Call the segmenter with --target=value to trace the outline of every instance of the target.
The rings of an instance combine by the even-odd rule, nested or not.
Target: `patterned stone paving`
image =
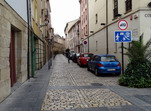
[[[42,105],[42,110],[56,110],[71,109],[84,108],[101,107],[107,107],[118,106],[131,105],[131,103],[130,103],[119,96],[113,92],[108,89],[75,89],[71,90],[49,90],[46,95],[43,106]]]
[[[49,87],[44,100],[41,110],[54,110],[73,109],[87,108],[98,107],[103,107],[122,106],[130,105],[132,104],[125,100],[121,97],[105,87],[101,88],[93,88],[93,84],[102,84],[105,86],[111,86],[118,85],[117,81],[118,77],[115,76],[111,77],[96,77],[92,72],[88,72],[86,68],[81,68],[77,65],[76,64],[71,62],[72,63],[68,64],[67,59],[62,55],[58,55],[60,56],[56,56],[54,67],[52,74],[50,78]],[[58,87],[73,87],[71,86],[76,86],[75,89],[58,89]],[[76,87],[80,87],[82,86],[91,86],[91,88],[82,87],[84,89],[80,89],[76,88]],[[51,87],[53,87],[54,88],[52,90]]]
[[[60,64],[61,64],[60,62],[56,62],[56,66],[54,70],[53,71],[49,85],[52,86],[76,86],[74,85],[79,86],[87,86],[92,84],[90,83],[98,83],[103,84],[107,86],[113,85],[117,85],[118,84],[117,82],[119,77],[113,76],[115,77],[97,77],[93,74],[91,73],[93,72],[88,72],[86,68],[81,68],[76,64],[72,63],[68,64],[69,63],[64,63],[62,67]],[[73,66],[70,66],[71,65]]]

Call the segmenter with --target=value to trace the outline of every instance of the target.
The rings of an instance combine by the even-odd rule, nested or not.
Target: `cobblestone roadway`
[[[56,57],[53,72],[51,78],[50,77],[49,87],[44,100],[41,111],[42,110],[55,110],[74,109],[86,108],[99,107],[108,107],[119,106],[130,105],[132,104],[125,100],[121,97],[105,87],[106,86],[118,85],[117,84],[118,77],[97,77],[93,74],[90,72],[88,72],[86,68],[81,68],[74,63],[72,63],[68,64],[67,60],[63,55],[59,55],[57,56]]]

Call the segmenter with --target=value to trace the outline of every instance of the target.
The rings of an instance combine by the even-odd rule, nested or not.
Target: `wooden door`
[[[11,31],[11,36],[10,49],[10,55],[9,60],[10,58],[10,74],[11,82],[11,86],[15,85],[13,84],[16,83],[16,66],[15,53],[15,32],[13,31]]]

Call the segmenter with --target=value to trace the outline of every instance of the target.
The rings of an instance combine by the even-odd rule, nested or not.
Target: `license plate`
[[[115,71],[115,69],[108,69],[108,71]]]

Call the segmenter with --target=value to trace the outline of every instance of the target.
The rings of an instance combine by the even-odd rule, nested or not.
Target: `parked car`
[[[77,63],[77,60],[80,55],[80,53],[75,53],[72,57],[72,61],[76,63]]]
[[[88,61],[88,67],[87,65],[88,70],[94,71],[95,75],[97,76],[102,73],[113,73],[117,75],[120,75],[121,73],[121,67],[120,63],[116,58],[114,55],[94,55],[91,60]]]
[[[92,53],[81,53],[77,60],[77,64],[80,66],[87,66],[87,64],[89,60],[94,54]]]

